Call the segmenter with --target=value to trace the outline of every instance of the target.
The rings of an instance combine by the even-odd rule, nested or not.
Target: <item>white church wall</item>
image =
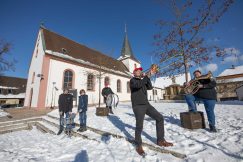
[[[33,92],[32,97],[31,107],[37,107],[39,90],[40,82],[41,77],[37,77],[37,75],[42,73],[43,56],[44,56],[43,44],[42,39],[43,41],[41,29],[38,34],[37,40],[35,46],[32,56],[32,57],[29,69],[27,83],[25,99],[24,107],[25,105],[26,107],[30,105],[31,92],[31,88],[33,88]],[[35,73],[34,81],[32,84],[33,73]]]
[[[134,67],[135,69],[135,63],[137,67],[141,67],[141,64],[137,63],[139,62],[136,62],[133,60],[129,58],[126,59],[122,61],[127,68],[128,68],[129,72],[133,73]]]
[[[89,104],[94,104],[98,103],[99,89],[99,80],[96,76],[95,79],[95,87],[94,91],[88,91],[87,88],[87,74],[90,73],[95,75],[98,74],[98,71],[77,65],[64,62],[57,60],[51,59],[50,61],[49,76],[47,88],[46,103],[46,107],[52,106],[51,105],[51,103],[56,106],[58,105],[58,98],[61,93],[62,93],[63,81],[63,75],[65,70],[67,69],[71,69],[74,73],[74,83],[73,88],[78,90],[78,94],[81,89],[85,89],[86,93],[89,97]],[[108,74],[103,75],[101,81],[101,91],[103,87],[104,89],[104,79],[107,75],[110,79],[110,86],[114,93],[116,93],[119,97],[120,101],[129,101],[130,99],[130,93],[127,93],[127,82],[131,79],[117,75],[106,73]],[[121,81],[121,87],[122,91],[118,93],[117,90],[117,80],[120,79]],[[55,89],[53,92],[53,96],[52,95],[53,83],[54,82],[56,82],[55,86],[59,89],[56,92],[56,96],[55,93]],[[101,103],[103,103],[103,97],[101,97]],[[53,101],[52,103],[52,97],[54,97]]]

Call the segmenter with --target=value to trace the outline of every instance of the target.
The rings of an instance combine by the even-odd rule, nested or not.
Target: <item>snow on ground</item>
[[[36,130],[16,132],[8,134],[0,135],[0,159],[5,159],[11,161],[11,158],[17,159],[22,158],[31,159],[32,157],[34,161],[71,161],[81,159],[89,159],[86,161],[162,161],[189,161],[191,162],[210,161],[230,162],[243,161],[243,105],[217,104],[215,108],[218,133],[211,133],[206,130],[190,130],[180,127],[180,122],[179,113],[187,110],[187,105],[184,103],[151,103],[159,112],[163,114],[165,121],[165,136],[166,140],[173,142],[175,146],[167,148],[187,155],[187,159],[181,160],[171,155],[157,153],[147,150],[148,155],[145,159],[141,159],[136,153],[132,145],[121,139],[110,138],[101,142],[86,140],[79,138],[63,138],[63,136],[56,136],[48,134],[42,134]],[[131,103],[120,103],[118,108],[114,110],[115,115],[111,115],[108,117],[96,117],[94,108],[89,108],[87,114],[87,122],[88,126],[128,137],[133,139],[135,128],[135,120],[131,106]],[[156,136],[155,121],[146,116],[144,122],[144,130],[142,134],[143,141],[152,144],[156,141]],[[48,113],[54,116],[58,116],[58,109]],[[200,104],[198,109],[205,113],[203,106]],[[78,117],[75,121],[78,122]],[[205,114],[206,121],[207,118]]]
[[[0,110],[0,117],[3,117],[8,115],[10,114],[6,112],[1,109]]]
[[[36,161],[43,162],[47,161],[50,162],[65,162],[69,161],[82,162],[106,162],[123,161],[127,162],[134,161],[152,161],[150,162],[161,161],[158,159],[172,159],[172,155],[167,155],[157,154],[148,150],[150,155],[144,159],[136,154],[132,145],[131,144],[120,139],[120,140],[112,138],[100,142],[89,140],[84,139],[76,137],[68,138],[67,136],[63,135],[58,136],[49,134],[44,134],[40,132],[35,128],[30,131],[22,131],[5,134],[0,136],[0,156],[1,162],[26,162],[24,161],[32,162]]]

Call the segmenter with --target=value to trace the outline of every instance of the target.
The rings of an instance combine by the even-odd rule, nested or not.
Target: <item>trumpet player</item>
[[[156,72],[152,70],[152,67],[150,70],[148,74],[146,74],[142,73],[143,68],[135,68],[133,72],[134,76],[130,81],[131,97],[133,111],[135,115],[136,121],[135,138],[136,150],[139,155],[144,155],[145,153],[142,147],[142,144],[141,133],[143,129],[143,125],[145,114],[149,116],[156,121],[157,141],[157,145],[165,147],[172,146],[173,146],[173,144],[169,142],[167,142],[164,138],[164,119],[162,115],[152,106],[150,104],[147,98],[147,90],[151,90],[153,88],[149,77],[155,74]]]
[[[202,79],[198,80],[200,83],[198,86],[199,89],[198,90],[195,94],[187,94],[185,95],[185,99],[188,105],[189,111],[192,112],[196,112],[197,110],[196,101],[202,101],[204,105],[208,119],[210,130],[212,132],[218,132],[216,131],[215,122],[215,116],[214,109],[217,97],[216,96],[216,92],[215,88],[216,86],[216,82],[214,78],[210,78],[206,79]],[[201,71],[197,70],[193,72],[193,74],[195,78],[197,78],[201,77]],[[190,86],[190,81],[189,83],[185,83],[186,86]]]

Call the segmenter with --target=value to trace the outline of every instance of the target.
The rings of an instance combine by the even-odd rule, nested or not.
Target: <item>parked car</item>
[[[2,104],[4,105],[0,105],[1,110],[2,109],[9,108],[14,108],[19,106],[19,104]]]

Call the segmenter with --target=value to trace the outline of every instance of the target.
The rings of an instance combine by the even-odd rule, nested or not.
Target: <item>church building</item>
[[[74,105],[78,104],[77,98],[81,89],[85,89],[86,93],[89,97],[89,104],[98,104],[100,92],[104,87],[107,82],[115,94],[116,93],[119,97],[120,101],[130,101],[130,89],[129,82],[135,67],[140,67],[141,65],[140,61],[136,59],[133,53],[128,38],[126,31],[120,57],[115,59],[95,50],[78,43],[47,29],[44,27],[40,27],[37,37],[29,68],[24,107],[38,108],[55,107],[58,105],[58,98],[65,88],[68,88],[74,96]],[[103,98],[101,95],[101,103],[103,103]]]

